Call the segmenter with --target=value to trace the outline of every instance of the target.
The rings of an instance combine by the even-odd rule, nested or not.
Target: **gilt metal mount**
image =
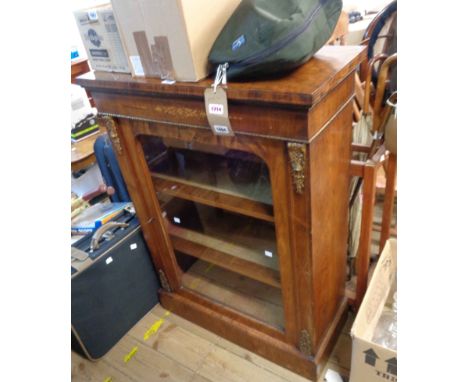
[[[122,148],[121,144],[115,124],[115,123],[112,117],[106,115],[102,117],[105,121],[106,126],[109,137],[112,142],[114,148],[119,155],[123,154],[122,153]]]
[[[158,269],[160,270],[158,271],[161,283],[162,288],[166,291],[168,292],[172,292],[172,290],[170,286],[166,276],[163,270],[162,269]]]
[[[307,356],[311,356],[312,354],[311,338],[309,333],[307,330],[303,329],[300,333],[299,344],[299,350],[304,354]]]
[[[301,194],[303,193],[305,182],[305,167],[306,149],[306,145],[304,144],[288,142],[287,146],[288,148],[289,159],[291,166],[293,181],[296,193]]]

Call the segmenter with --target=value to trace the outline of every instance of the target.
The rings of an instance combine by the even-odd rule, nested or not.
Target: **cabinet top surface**
[[[227,94],[230,100],[281,104],[295,106],[309,107],[315,104],[332,89],[354,70],[356,66],[364,59],[366,48],[362,46],[324,46],[311,60],[286,76],[251,82],[228,82]],[[123,92],[129,94],[135,93],[139,94],[143,93],[179,97],[203,97],[204,91],[213,82],[213,78],[209,78],[196,82],[178,82],[172,85],[162,84],[160,79],[154,78],[136,78],[128,74],[101,72],[90,72],[79,77],[77,83],[92,91],[104,91]]]

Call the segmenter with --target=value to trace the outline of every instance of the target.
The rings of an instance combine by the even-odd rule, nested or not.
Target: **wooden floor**
[[[172,313],[157,305],[131,329],[129,333],[98,362],[91,362],[72,352],[71,356],[71,378],[73,382],[89,381],[104,382],[117,382],[121,381],[142,382],[158,381],[169,382],[281,382],[306,382],[306,379],[220,337]],[[348,382],[351,358],[351,339],[349,334],[355,315],[350,312],[346,323],[340,335],[325,369],[336,370],[342,377],[344,382]],[[381,199],[377,201],[376,218],[377,228],[380,221]],[[373,253],[378,250],[378,234],[373,239]],[[318,381],[324,382],[324,374]]]
[[[288,381],[303,382],[307,380],[186,320],[167,311],[158,304],[103,358],[97,362],[91,362],[72,352],[72,382],[84,381],[113,382],[124,381],[147,382],[151,381],[204,382],[243,382],[248,381],[263,382],[283,382]],[[345,376],[349,375],[351,344],[349,333],[352,322],[352,316],[350,316],[339,339],[327,366]],[[153,332],[145,341],[145,334]],[[151,329],[159,326],[157,331]]]

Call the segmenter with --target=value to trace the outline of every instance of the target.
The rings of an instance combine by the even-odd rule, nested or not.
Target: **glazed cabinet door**
[[[295,301],[292,273],[288,204],[289,182],[287,149],[284,142],[242,136],[230,137],[214,136],[210,130],[192,129],[159,123],[123,119],[117,119],[116,130],[121,139],[122,153],[126,158],[123,162],[132,166],[123,169],[140,220],[146,222],[143,228],[167,291],[204,299],[221,311],[229,312],[269,334],[292,344],[297,343],[296,317],[299,313]]]

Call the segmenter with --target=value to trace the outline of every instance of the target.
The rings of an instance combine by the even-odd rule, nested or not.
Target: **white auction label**
[[[224,106],[221,104],[209,104],[209,113],[215,115],[223,115],[224,113]]]
[[[226,135],[230,134],[230,131],[228,127],[227,126],[219,125],[214,125],[213,127],[216,133],[220,134],[224,134]]]
[[[141,61],[140,56],[129,56],[129,58],[133,68],[135,76],[144,76],[144,70]]]
[[[212,130],[215,135],[230,136],[234,135],[229,119],[228,112],[228,104],[226,91],[222,87],[218,87],[215,93],[214,88],[207,88],[204,93],[205,103],[205,109],[208,122]]]

